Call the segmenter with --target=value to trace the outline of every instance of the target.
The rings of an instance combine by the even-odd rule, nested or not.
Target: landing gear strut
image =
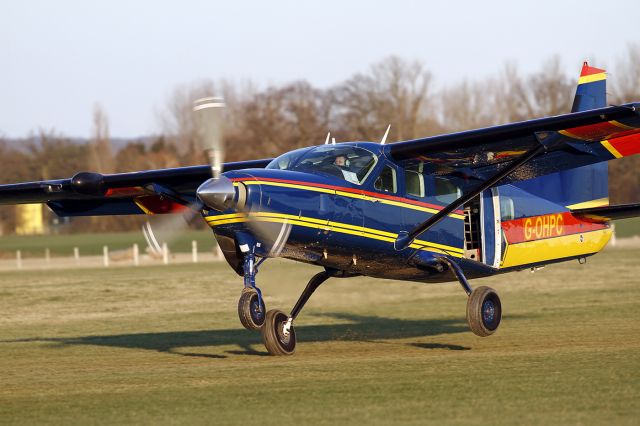
[[[319,286],[332,276],[329,272],[323,271],[312,277],[308,284],[296,303],[289,316],[279,310],[271,310],[267,312],[264,324],[261,329],[261,332],[264,344],[269,353],[273,355],[290,355],[294,353],[296,342],[296,335],[293,322],[313,293]]]
[[[256,286],[255,277],[258,271],[258,266],[267,258],[263,258],[257,262],[253,252],[246,252],[243,265],[244,275],[244,286],[238,304],[238,314],[240,321],[245,328],[249,330],[258,330],[264,325],[266,309],[260,289]]]
[[[500,324],[502,312],[500,298],[495,290],[486,286],[482,286],[472,289],[459,265],[450,259],[440,256],[439,261],[447,265],[454,274],[467,294],[468,298],[466,312],[466,316],[468,324],[472,332],[481,337],[486,337],[494,333]]]

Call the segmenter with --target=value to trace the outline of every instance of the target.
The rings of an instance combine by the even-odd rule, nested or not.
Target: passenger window
[[[515,219],[515,211],[513,199],[509,197],[503,196],[499,196],[500,204],[500,211],[501,221],[507,221]]]
[[[383,169],[380,175],[377,179],[374,184],[375,189],[386,192],[397,193],[397,187],[396,174],[395,169],[387,165]]]
[[[447,178],[435,177],[435,198],[440,202],[445,204],[449,204],[458,199],[462,194],[460,189]]]
[[[424,177],[422,173],[423,165],[421,162],[420,164],[407,167],[405,170],[405,183],[406,193],[420,198],[425,197],[425,186]]]

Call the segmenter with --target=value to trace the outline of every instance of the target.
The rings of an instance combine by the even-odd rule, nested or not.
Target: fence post
[[[23,268],[22,259],[22,255],[21,250],[17,250],[16,253],[16,259],[17,269],[21,269]]]
[[[163,260],[163,264],[166,265],[169,263],[169,256],[168,247],[166,242],[165,241],[162,245],[162,252]]]
[[[611,226],[612,232],[611,241],[610,239],[610,244],[612,247],[616,247],[617,243],[615,228],[615,224],[612,224]]]
[[[194,263],[198,263],[198,245],[196,240],[193,240],[192,243],[192,262]]]
[[[133,246],[133,262],[134,266],[139,266],[139,247],[137,243],[136,242]]]
[[[109,251],[108,246],[103,246],[103,263],[104,267],[109,267]]]

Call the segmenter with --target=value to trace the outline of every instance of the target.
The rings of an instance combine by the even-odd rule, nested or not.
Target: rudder
[[[564,206],[579,207],[594,207],[608,204],[608,161],[548,175],[517,183],[515,185],[533,194]],[[607,106],[606,87],[606,71],[601,69],[589,66],[587,62],[584,62],[580,74],[571,112],[578,112]]]

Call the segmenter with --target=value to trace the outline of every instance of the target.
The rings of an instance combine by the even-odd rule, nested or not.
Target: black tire
[[[260,302],[257,292],[254,288],[246,287],[242,291],[238,304],[238,313],[240,321],[245,328],[249,330],[260,330],[265,320],[266,308],[264,302],[260,303]]]
[[[500,324],[502,312],[500,299],[497,293],[494,289],[484,286],[480,286],[472,291],[471,295],[468,297],[467,308],[467,321],[470,328],[473,333],[481,337],[486,337],[494,333]]]
[[[283,334],[283,327],[288,320],[288,315],[278,310],[269,310],[266,315],[265,322],[261,330],[264,345],[271,355],[290,355],[294,353],[296,344],[296,334],[293,325],[290,328],[288,337]]]

